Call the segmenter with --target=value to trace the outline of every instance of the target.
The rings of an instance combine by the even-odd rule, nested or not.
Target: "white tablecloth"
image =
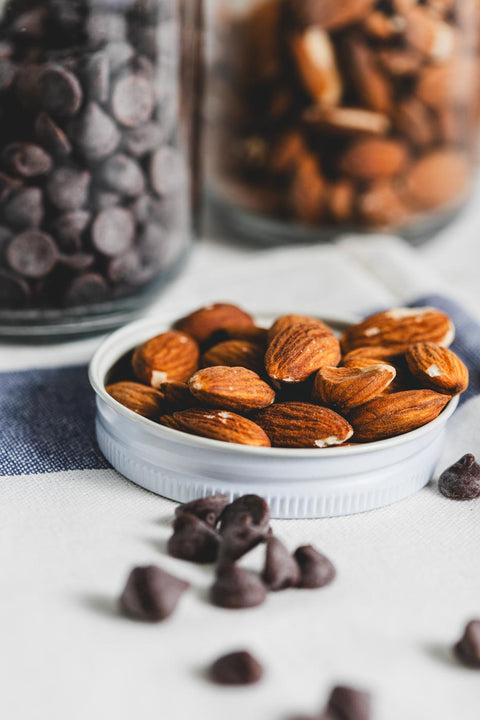
[[[480,710],[480,674],[457,665],[449,650],[469,618],[480,615],[480,502],[456,503],[441,497],[433,484],[415,496],[392,507],[358,516],[318,521],[275,521],[272,526],[293,550],[298,544],[312,543],[331,557],[338,569],[338,580],[326,590],[272,593],[263,607],[235,612],[213,608],[206,600],[213,570],[170,559],[164,551],[174,504],[133,486],[111,469],[0,478],[1,668],[0,717],[9,720],[133,720],[189,720],[194,717],[222,720],[284,720],[295,713],[319,711],[331,685],[340,682],[353,683],[375,692],[375,720],[478,720]],[[395,237],[345,238],[334,245],[254,250],[209,238],[197,246],[185,272],[159,299],[156,307],[175,316],[213,300],[233,300],[253,310],[292,311],[330,315],[361,313],[377,307],[398,305],[432,290],[453,296],[480,319],[480,216],[475,198],[461,218],[428,244],[414,250]],[[157,563],[193,583],[173,618],[153,628],[122,619],[116,612],[116,600],[131,565]],[[244,647],[256,653],[266,666],[266,680],[250,689],[218,689],[204,679],[204,668],[222,652]],[[43,348],[0,346],[0,370],[86,362],[99,339]],[[441,468],[469,450],[480,457],[480,398],[462,407],[453,420]]]

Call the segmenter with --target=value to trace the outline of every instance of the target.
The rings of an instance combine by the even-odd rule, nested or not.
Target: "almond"
[[[217,303],[204,307],[178,320],[174,325],[176,329],[188,334],[201,344],[208,340],[212,333],[230,325],[243,326],[253,326],[254,322],[251,316],[235,305],[227,303]]]
[[[449,396],[440,394],[430,390],[409,390],[378,397],[355,409],[349,414],[349,420],[354,429],[354,439],[360,441],[375,441],[409,432],[422,426],[436,418],[450,400]]]
[[[219,407],[223,409],[244,412],[266,407],[275,401],[275,391],[254,372],[242,367],[234,367],[216,366],[200,370],[189,380],[189,388],[193,395],[202,403],[214,407]]]
[[[395,128],[416,148],[423,148],[433,143],[435,139],[435,132],[430,113],[427,107],[414,96],[397,103],[393,120]]]
[[[334,368],[326,367],[319,370],[316,376],[312,396],[313,401],[323,404],[335,406],[341,412],[346,413],[358,406],[363,404],[380,395],[394,379],[396,375],[395,367],[385,364],[377,364],[368,367],[360,368]]]
[[[165,382],[178,381],[186,381],[198,367],[199,357],[199,351],[197,343],[188,335],[182,332],[174,331],[168,331],[149,340],[137,347],[132,356],[132,368],[137,378],[143,382],[157,388]]]
[[[405,179],[405,194],[412,205],[419,210],[431,210],[441,206],[459,202],[466,194],[471,173],[471,165],[466,155],[461,152],[453,150],[436,150],[424,156],[414,164]]]
[[[298,161],[298,157],[306,152],[306,148],[304,139],[300,132],[294,130],[283,135],[278,138],[272,148],[270,164],[270,169],[274,174],[287,175],[294,171]]]
[[[470,99],[468,88],[474,84],[477,73],[475,62],[473,56],[461,56],[456,53],[451,61],[432,65],[427,65],[418,78],[415,92],[418,98],[427,105],[436,110],[443,107],[452,106],[468,106]],[[458,82],[460,77],[462,81]]]
[[[381,345],[396,349],[398,353],[403,353],[412,342],[431,341],[447,347],[454,339],[454,327],[449,317],[441,311],[431,307],[418,307],[416,308],[404,308],[394,309],[374,314],[348,329],[342,338],[342,346],[346,354],[359,347],[372,345],[376,346]]]
[[[272,446],[279,447],[302,448],[322,448],[343,443],[352,436],[353,430],[349,423],[342,417],[332,410],[309,403],[294,402],[276,404],[256,414],[255,421],[263,428],[270,439]]]
[[[372,364],[378,364],[378,361],[389,361],[400,357],[402,353],[395,347],[387,347],[379,345],[372,345],[370,346],[360,346],[349,352],[343,357],[342,364],[347,367],[356,367],[355,363],[360,360],[361,361],[368,359],[372,360]]]
[[[377,0],[287,0],[286,4],[288,16],[298,27],[303,28],[316,25],[328,30],[335,30],[358,22],[367,15]]]
[[[422,342],[411,345],[406,352],[406,358],[410,372],[424,385],[439,392],[455,395],[464,391],[468,388],[469,376],[468,369],[457,355],[448,349],[431,342]]]
[[[323,213],[326,197],[326,185],[319,168],[317,160],[311,153],[306,153],[297,159],[297,165],[292,177],[289,194],[289,198],[291,209],[295,217],[305,223],[314,223],[320,220]]]
[[[443,62],[453,55],[455,49],[456,39],[454,30],[450,25],[434,15],[428,8],[414,4],[409,0],[394,0],[394,5],[397,12],[404,21],[404,38],[409,45],[420,52],[430,60],[438,62]]]
[[[347,180],[340,180],[331,184],[328,188],[327,199],[328,213],[333,221],[341,224],[346,222],[351,219],[354,205],[355,192],[355,188],[353,183]]]
[[[269,345],[272,342],[273,338],[285,329],[298,324],[312,324],[323,329],[326,332],[333,333],[332,329],[327,325],[321,321],[309,316],[301,315],[292,313],[292,314],[283,315],[277,318],[267,332],[267,341]]]
[[[387,229],[393,227],[400,227],[406,223],[410,218],[411,214],[411,210],[406,204],[393,183],[387,180],[380,180],[372,183],[364,192],[358,194],[357,203],[357,207],[358,215],[362,222],[368,227],[382,228]]]
[[[166,406],[166,402],[163,394],[152,388],[139,383],[128,381],[121,381],[116,383],[106,386],[106,392],[115,400],[132,411],[148,419],[157,419],[161,413],[165,411]]]
[[[177,410],[182,409],[186,409],[197,405],[197,402],[191,393],[186,382],[171,382],[160,385],[158,389],[161,392],[169,406]]]
[[[339,342],[332,332],[320,325],[309,323],[299,323],[286,328],[282,331],[275,335],[267,350],[265,357],[265,366],[268,374],[274,380],[286,383],[302,382],[323,366],[336,366],[340,361],[341,355]]]
[[[228,325],[212,334],[210,337],[209,341],[215,344],[229,340],[242,340],[265,346],[267,343],[267,331],[265,328],[254,326]]]
[[[259,344],[241,340],[228,340],[212,347],[203,354],[201,361],[203,367],[219,366],[242,367],[246,368],[260,374],[265,371],[264,364],[264,359],[265,351]]]
[[[183,431],[183,429],[180,425],[174,418],[172,415],[163,415],[158,419],[158,423],[163,426],[171,429],[179,431]]]
[[[362,26],[366,33],[376,39],[383,40],[388,40],[401,34],[405,27],[405,21],[401,16],[395,15],[387,15],[380,11],[373,11],[368,14],[363,21]]]
[[[369,109],[390,116],[393,108],[392,91],[391,84],[378,66],[375,54],[369,46],[356,34],[345,39],[342,47],[352,84],[363,105]]]
[[[270,447],[270,440],[261,427],[252,421],[239,415],[225,410],[197,408],[174,413],[173,421],[177,428],[187,433],[225,442],[262,447]],[[169,417],[166,423],[170,423]]]
[[[390,129],[390,121],[385,114],[359,108],[354,108],[338,107],[326,108],[315,106],[307,109],[303,115],[303,119],[310,128],[326,133],[342,135],[383,135]]]
[[[338,105],[342,94],[342,80],[337,66],[333,44],[328,34],[322,28],[313,26],[300,33],[294,34],[290,41],[291,50],[299,75],[306,90],[319,105]]]
[[[408,153],[404,144],[400,141],[385,139],[369,138],[356,141],[340,156],[339,165],[341,172],[357,180],[378,180],[384,178],[389,178],[400,173],[405,168],[408,158]]]

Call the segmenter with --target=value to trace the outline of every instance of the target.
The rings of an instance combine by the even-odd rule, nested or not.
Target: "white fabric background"
[[[480,616],[480,502],[456,503],[439,496],[435,484],[395,506],[359,516],[317,521],[275,521],[273,527],[292,549],[300,544],[313,543],[331,557],[338,569],[338,580],[326,590],[272,593],[263,607],[235,612],[213,608],[205,599],[213,571],[168,558],[164,552],[174,505],[134,486],[109,469],[0,479],[0,546],[1,590],[0,717],[12,720],[73,720],[114,718],[118,720],[190,720],[193,716],[215,720],[285,720],[294,713],[319,711],[332,683],[351,681],[375,692],[375,720],[478,720],[480,703],[480,674],[457,665],[449,651],[469,617]],[[330,315],[360,313],[379,306],[397,305],[431,290],[453,295],[480,319],[478,216],[475,198],[463,217],[431,243],[415,250],[396,238],[348,238],[329,246],[254,250],[209,240],[197,247],[183,275],[159,299],[157,307],[175,316],[212,300],[230,299],[254,310],[294,310]],[[117,617],[115,602],[131,565],[155,562],[193,583],[172,619],[157,626],[145,626]],[[203,668],[219,654],[243,646],[255,652],[268,668],[265,680],[255,688],[239,690],[214,688],[203,678]],[[99,340],[43,348],[0,346],[0,369],[86,362]],[[440,468],[469,451],[480,457],[480,397],[461,409],[453,418]]]

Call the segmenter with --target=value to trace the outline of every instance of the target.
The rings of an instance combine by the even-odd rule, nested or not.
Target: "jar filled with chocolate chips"
[[[200,76],[202,0],[8,0],[0,7],[0,334],[11,336],[81,334],[114,327],[139,311],[181,264],[194,236],[197,183],[196,147]]]
[[[241,232],[264,240],[327,239],[342,230],[396,230],[415,241],[429,236],[456,214],[468,196],[473,174],[480,113],[479,19],[480,7],[476,0],[252,0],[221,2],[210,2],[209,84],[207,94],[209,189],[215,205],[227,222]]]

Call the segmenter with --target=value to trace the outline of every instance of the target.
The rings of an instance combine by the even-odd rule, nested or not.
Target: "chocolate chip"
[[[11,30],[19,35],[23,38],[28,38],[34,40],[40,40],[44,36],[46,27],[47,15],[47,7],[39,6],[28,10],[18,15],[13,21],[11,26]]]
[[[223,608],[239,609],[257,606],[261,604],[265,601],[267,594],[267,590],[261,579],[252,573],[242,568],[235,565],[232,565],[219,568],[217,577],[211,589],[211,600],[213,604]]]
[[[69,268],[74,271],[79,272],[84,272],[92,267],[95,261],[95,256],[87,253],[75,253],[77,254],[65,255],[60,257],[59,262],[63,265]]]
[[[454,646],[454,650],[459,660],[464,664],[470,667],[480,668],[480,619],[473,619],[466,625],[463,636],[458,643]]]
[[[4,92],[9,89],[12,85],[14,80],[17,69],[16,65],[9,60],[0,60],[0,92]]]
[[[8,144],[2,152],[2,161],[7,170],[23,178],[30,178],[39,176],[45,174],[51,170],[52,165],[52,161],[49,155],[40,147],[31,143],[21,142]]]
[[[85,24],[85,31],[91,45],[99,45],[106,43],[125,40],[127,32],[125,18],[121,13],[94,11],[90,13]]]
[[[450,499],[459,500],[470,500],[480,497],[480,465],[476,464],[475,457],[471,454],[467,454],[441,474],[439,480],[439,489],[442,494]]]
[[[181,185],[184,171],[179,153],[171,147],[165,146],[156,151],[152,156],[150,164],[150,176],[151,184],[155,192],[161,197],[169,194]]]
[[[346,686],[336,686],[331,692],[327,708],[327,712],[332,714],[335,720],[371,720],[371,694],[361,690]]]
[[[110,87],[109,64],[109,59],[105,52],[96,52],[89,56],[86,61],[83,71],[84,85],[86,93],[91,100],[104,104],[108,100]]]
[[[102,211],[96,218],[92,226],[92,243],[97,250],[108,257],[115,257],[124,253],[132,246],[135,231],[135,227],[132,215],[129,211],[124,208],[114,207]]]
[[[262,497],[252,494],[248,494],[238,498],[226,507],[221,517],[221,526],[220,531],[223,532],[226,527],[239,516],[247,513],[250,517],[252,524],[260,528],[267,531],[270,520],[270,514],[268,505]]]
[[[123,133],[122,144],[124,150],[135,157],[142,157],[152,151],[159,147],[164,138],[164,134],[158,123],[152,122],[127,130]]]
[[[132,61],[135,55],[135,51],[129,43],[125,42],[110,42],[104,49],[108,57],[111,74],[115,74],[122,68]]]
[[[175,512],[176,518],[185,513],[189,513],[196,516],[212,527],[216,527],[219,517],[229,502],[228,495],[221,494],[211,496],[195,500],[184,504],[177,507]],[[185,385],[190,396],[191,396],[187,386]],[[165,390],[168,390],[167,385]]]
[[[24,188],[15,193],[5,204],[3,208],[3,216],[6,223],[14,230],[20,231],[29,228],[35,228],[40,226],[43,220],[44,214],[42,191],[38,188],[33,187],[29,188]]]
[[[220,530],[223,542],[220,549],[219,558],[219,565],[228,565],[237,560],[261,543],[265,541],[267,529],[263,527],[252,524],[252,520],[251,515],[247,512],[242,513],[236,513]]]
[[[18,235],[10,242],[6,250],[6,257],[10,268],[22,276],[34,279],[44,277],[52,271],[58,259],[58,252],[55,244],[52,238],[48,235],[36,230],[29,230]]]
[[[5,309],[18,309],[23,307],[26,305],[30,292],[28,284],[24,281],[0,269],[0,308]]]
[[[155,104],[155,100],[152,83],[142,75],[128,74],[120,77],[116,82],[113,89],[112,98],[112,108],[114,116],[119,123],[127,127],[138,127],[149,121],[152,115]]]
[[[71,117],[77,113],[80,108],[83,98],[83,94],[81,86],[75,75],[59,65],[50,64],[40,74],[39,80],[43,106],[51,115],[62,117]]]
[[[299,547],[293,555],[300,568],[300,579],[298,585],[301,588],[320,588],[325,586],[332,582],[336,575],[335,569],[333,565],[327,557],[320,553],[311,545]]]
[[[209,675],[212,681],[219,684],[228,685],[248,685],[256,683],[263,677],[264,671],[262,666],[258,660],[247,651],[238,651],[230,653],[219,658],[212,664],[209,670]]]
[[[7,175],[3,173],[0,173],[0,203],[2,203],[15,192],[19,190],[22,186],[21,181],[15,178],[12,178]]]
[[[101,180],[106,189],[117,192],[128,197],[135,197],[144,193],[145,180],[140,167],[134,160],[123,154],[117,154],[105,160],[99,172]]]
[[[17,100],[22,107],[28,111],[32,111],[40,108],[42,103],[41,96],[41,89],[39,81],[43,68],[40,64],[32,63],[28,63],[20,67],[16,73],[13,85],[13,89]]]
[[[71,283],[64,297],[64,304],[67,306],[76,306],[89,305],[105,301],[108,297],[109,291],[108,286],[105,280],[101,275],[94,273],[90,273],[75,278]]]
[[[177,558],[203,564],[216,562],[220,540],[216,532],[208,525],[196,516],[189,513],[183,513],[175,519],[174,526],[174,532],[168,542],[167,548],[170,555]]]
[[[53,120],[47,113],[42,112],[38,116],[35,122],[35,134],[37,138],[48,151],[52,153],[55,157],[65,157],[71,154],[72,148],[70,141],[63,131]]]
[[[116,148],[120,141],[120,134],[118,129],[112,119],[94,102],[90,102],[86,106],[84,111],[80,117],[71,124],[69,131],[74,144],[79,148],[87,160],[96,161],[100,160],[111,154]]]
[[[135,217],[136,222],[143,225],[149,221],[151,209],[150,203],[150,199],[148,195],[141,195],[129,205],[129,209]]]
[[[115,284],[121,284],[134,285],[141,284],[144,280],[144,273],[140,259],[136,250],[133,249],[123,254],[114,258],[108,263],[107,272],[108,279]]]
[[[159,622],[170,616],[175,610],[182,595],[188,588],[189,584],[177,578],[156,566],[152,565],[144,567],[135,567],[130,574],[120,599],[120,608],[128,617],[147,622]]]
[[[88,194],[90,183],[90,174],[85,171],[68,167],[61,167],[53,171],[50,175],[47,182],[47,192],[50,202],[58,209],[64,211],[78,210],[87,204]]]
[[[82,210],[77,210],[60,215],[54,223],[52,228],[58,245],[61,251],[67,253],[73,253],[79,251],[82,246],[82,235],[87,227],[91,219],[91,215],[88,211]]]
[[[269,588],[274,591],[296,586],[300,579],[300,571],[297,563],[283,543],[277,537],[271,536],[266,539],[266,556],[264,569],[262,575],[262,579]]]
[[[95,189],[91,196],[91,200],[93,209],[99,211],[119,205],[121,203],[121,199],[118,194],[103,190]]]

